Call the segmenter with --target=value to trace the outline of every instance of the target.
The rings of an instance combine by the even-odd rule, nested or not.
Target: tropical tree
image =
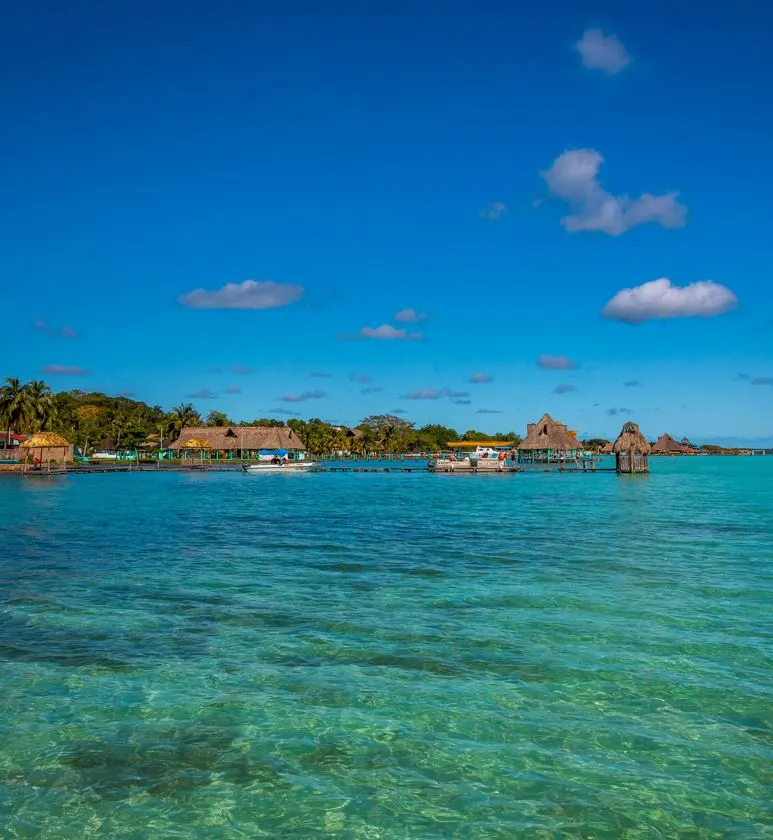
[[[360,428],[368,434],[372,442],[383,452],[395,452],[406,448],[408,436],[414,429],[414,424],[394,415],[387,414],[385,415],[371,415],[362,420]]]
[[[458,440],[458,432],[452,428],[437,424],[427,424],[418,430],[419,447],[427,451],[438,451],[446,449],[450,441]]]
[[[31,425],[35,431],[48,429],[54,420],[56,413],[52,390],[44,381],[34,380],[24,386],[28,393],[31,412]]]
[[[193,407],[191,403],[184,403],[173,408],[169,415],[167,430],[170,435],[176,438],[179,436],[183,428],[187,426],[197,426],[202,424],[200,415]]]
[[[12,428],[18,433],[32,417],[33,411],[29,390],[21,382],[18,378],[5,378],[5,383],[0,389],[0,417],[6,429],[6,447],[10,447],[10,439]]]
[[[290,420],[289,423],[285,423],[285,421],[274,418],[256,418],[255,420],[248,422],[244,422],[240,423],[241,426],[250,427],[284,427],[287,425],[291,426],[292,423],[299,423],[305,426],[304,421],[298,420]]]
[[[80,447],[84,455],[88,454],[89,446],[105,433],[105,409],[97,405],[87,404],[77,408],[75,412],[76,418],[76,442]]]
[[[221,411],[211,410],[204,421],[204,426],[217,427],[232,426],[234,425],[233,421],[228,418],[227,414]]]

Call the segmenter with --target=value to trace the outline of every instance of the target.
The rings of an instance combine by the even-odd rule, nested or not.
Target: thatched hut
[[[650,451],[650,446],[637,424],[632,422],[626,422],[623,427],[613,447],[616,459],[616,468],[618,473],[634,474],[639,473],[645,473],[649,471],[648,458]]]
[[[63,436],[48,432],[39,432],[20,444],[20,462],[25,463],[34,463],[42,466],[44,460],[49,467],[53,464],[65,464],[73,461],[73,447]]]
[[[665,455],[674,455],[695,454],[692,448],[675,440],[670,434],[662,434],[651,448],[652,454]]]
[[[203,438],[210,443],[217,459],[250,459],[259,457],[260,453],[285,451],[293,458],[304,457],[305,447],[293,430],[288,427],[273,427],[225,426],[223,427],[186,427],[182,429],[176,441],[170,444],[169,449],[179,453],[184,452],[189,441]]]
[[[537,423],[531,423],[527,425],[527,436],[518,447],[518,463],[561,463],[578,458],[583,452],[582,444],[578,440],[575,432],[570,432],[565,425],[554,420],[549,414],[545,414]]]

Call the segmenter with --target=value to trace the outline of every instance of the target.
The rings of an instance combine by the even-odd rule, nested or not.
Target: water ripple
[[[773,838],[773,635],[769,618],[773,594],[773,458],[657,460],[652,476],[631,480],[610,475],[525,475],[504,478],[373,474],[285,476],[120,474],[38,482],[5,477],[0,482],[0,744],[0,836],[12,838],[381,838]]]

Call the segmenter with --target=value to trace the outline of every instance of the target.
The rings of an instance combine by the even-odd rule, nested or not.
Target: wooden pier
[[[572,462],[547,464],[508,465],[498,469],[463,466],[459,463],[452,465],[430,466],[426,464],[406,464],[402,462],[390,464],[320,464],[306,472],[321,473],[434,473],[445,475],[514,475],[520,473],[616,473],[615,467],[598,467],[595,462],[583,462],[576,464]],[[137,472],[156,473],[178,472],[195,473],[233,473],[242,471],[241,463],[205,462],[200,464],[112,463],[53,465],[49,467],[36,468],[18,465],[16,472],[28,478]],[[288,473],[293,471],[293,467],[288,467]]]

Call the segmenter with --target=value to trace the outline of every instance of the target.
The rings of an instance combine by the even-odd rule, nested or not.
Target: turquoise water
[[[143,473],[44,479],[0,475],[0,838],[57,838],[764,838],[773,831],[773,458],[657,459],[651,476],[580,475],[456,476],[417,474],[268,475]]]

